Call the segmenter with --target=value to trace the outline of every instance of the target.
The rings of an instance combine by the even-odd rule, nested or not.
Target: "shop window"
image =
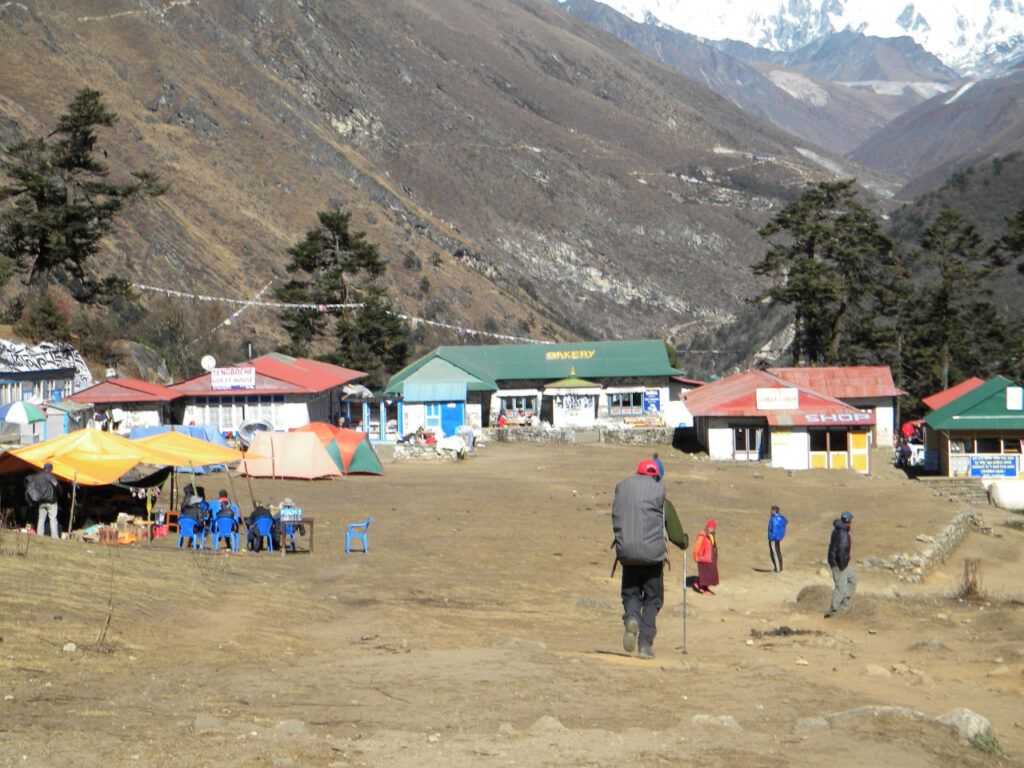
[[[625,392],[621,393],[608,393],[608,407],[609,415],[616,416],[620,416],[643,415],[643,392]]]
[[[950,440],[949,447],[950,453],[968,453],[971,446],[971,441],[965,438],[954,438]]]
[[[505,413],[518,413],[521,411],[527,414],[532,414],[537,412],[537,399],[535,395],[524,395],[522,396],[504,396],[500,398],[501,407],[501,411]]]
[[[830,429],[828,432],[829,452],[843,452],[847,451],[847,430],[842,430]]]
[[[1021,453],[1022,445],[1024,441],[1018,438],[1010,438],[1002,440],[1002,452],[1006,454],[1012,454]]]
[[[826,452],[828,449],[828,434],[826,430],[816,429],[812,429],[810,432],[810,450],[813,452]]]
[[[980,454],[997,454],[1001,453],[1002,442],[999,438],[991,437],[978,437],[975,441],[975,453]]]

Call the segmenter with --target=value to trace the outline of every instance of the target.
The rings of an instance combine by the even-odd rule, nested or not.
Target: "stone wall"
[[[593,428],[563,428],[555,429],[540,427],[483,428],[480,439],[485,443],[494,442],[526,443],[539,445],[556,444],[590,444],[594,443],[656,445],[671,445],[674,429],[658,428],[639,428],[623,429],[600,426]]]
[[[979,528],[983,526],[982,516],[974,510],[963,510],[941,531],[935,536],[920,534],[915,538],[925,546],[917,553],[899,552],[885,558],[865,558],[859,562],[869,567],[880,567],[895,572],[901,581],[917,583],[929,572],[944,561],[963,541],[973,526]]]
[[[455,452],[450,450],[438,450],[435,444],[396,443],[393,449],[393,461],[397,462],[408,461],[458,461],[462,458]]]

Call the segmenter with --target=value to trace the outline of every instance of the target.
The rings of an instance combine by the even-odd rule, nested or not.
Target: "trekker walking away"
[[[850,565],[851,545],[850,529],[853,517],[850,512],[845,511],[834,522],[828,550],[828,561],[834,582],[834,587],[828,612],[824,614],[824,618],[829,618],[836,613],[841,606],[846,605],[855,592],[857,579]]]
[[[781,551],[781,541],[785,536],[788,520],[781,514],[778,506],[774,505],[770,507],[770,516],[767,530],[770,555],[774,572],[782,572],[783,568],[783,561]]]
[[[693,553],[698,566],[698,576],[694,584],[694,589],[701,594],[714,595],[710,587],[719,585],[718,565],[718,553],[716,537],[716,524],[713,519],[709,519],[704,528],[695,538]]]
[[[36,506],[38,512],[37,535],[44,535],[47,518],[49,521],[51,538],[59,538],[57,518],[59,490],[59,482],[52,472],[53,468],[51,462],[46,462],[42,470],[26,477],[25,482],[25,497],[30,506]]]
[[[652,461],[654,462],[658,469],[658,478],[659,482],[663,480],[665,472],[664,465],[662,461],[661,461],[657,452],[655,452],[652,457]]]
[[[615,488],[612,509],[612,520],[617,563],[622,563],[621,596],[624,612],[623,649],[629,653],[637,649],[638,658],[653,658],[652,646],[656,632],[656,618],[664,600],[663,567],[666,558],[665,535],[665,487],[658,479],[658,468],[652,460],[644,460],[639,463],[636,474],[618,483]]]

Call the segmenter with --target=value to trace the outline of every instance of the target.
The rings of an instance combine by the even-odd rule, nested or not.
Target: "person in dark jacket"
[[[46,522],[49,520],[51,538],[59,538],[57,518],[58,502],[60,487],[59,482],[52,471],[53,467],[50,462],[46,462],[42,470],[27,477],[25,481],[25,497],[30,506],[36,506],[38,512],[37,535],[44,535]]]
[[[659,480],[659,469],[652,459],[639,462],[636,474],[618,483],[615,488],[612,509],[612,519],[617,561],[622,565],[621,596],[624,612],[623,649],[629,653],[636,650],[639,658],[653,658],[652,646],[656,632],[656,618],[664,600],[663,569],[666,556],[664,532],[665,528],[665,487]]]
[[[828,561],[834,581],[834,587],[828,612],[824,614],[824,618],[829,618],[837,612],[840,607],[848,603],[855,591],[857,583],[857,579],[850,566],[851,556],[851,543],[850,530],[853,517],[850,512],[844,511],[834,522],[828,550]]]
[[[252,512],[246,520],[247,526],[247,548],[249,551],[258,552],[262,549],[263,537],[260,535],[256,526],[256,520],[265,517],[270,518],[272,522],[271,529],[271,538],[278,538],[279,520],[275,519],[270,509],[263,505],[257,503]]]

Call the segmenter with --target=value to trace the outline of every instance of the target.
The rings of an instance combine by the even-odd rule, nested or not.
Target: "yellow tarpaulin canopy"
[[[175,431],[171,431],[137,439],[131,442],[177,457],[174,461],[166,462],[175,466],[193,466],[198,467],[233,463],[243,459],[244,454],[240,451],[213,443]]]
[[[40,468],[47,462],[52,463],[54,475],[70,482],[77,481],[81,485],[106,485],[114,482],[135,466],[142,463],[164,466],[187,465],[204,466],[210,455],[216,452],[216,456],[209,464],[237,461],[243,457],[240,452],[180,435],[189,444],[175,442],[177,449],[171,445],[146,445],[146,439],[133,441],[113,434],[90,428],[73,432],[54,439],[9,451],[0,456],[0,474],[20,471],[30,467]],[[159,437],[167,438],[177,433],[168,433]],[[201,444],[193,447],[192,442]]]

